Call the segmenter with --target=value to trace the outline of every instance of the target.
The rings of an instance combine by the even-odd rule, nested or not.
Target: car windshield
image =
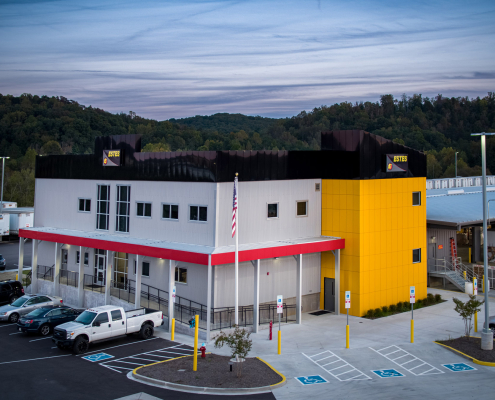
[[[33,311],[26,315],[26,317],[36,317],[42,315],[48,311],[50,310],[48,309],[41,308]]]
[[[96,316],[97,314],[93,312],[87,311],[85,311],[77,317],[74,322],[76,322],[86,325],[92,324],[91,323]]]
[[[21,307],[28,299],[28,297],[22,296],[12,303],[11,305],[15,307]]]

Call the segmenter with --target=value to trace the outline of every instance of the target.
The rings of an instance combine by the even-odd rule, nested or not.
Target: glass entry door
[[[68,250],[66,249],[62,249],[61,252],[61,270],[67,270],[68,256]]]
[[[114,271],[114,275],[113,279],[114,283],[114,287],[122,289],[127,289],[128,279],[128,253],[117,252],[115,253],[114,264],[115,266]]]
[[[105,250],[95,249],[95,254],[94,273],[93,278],[94,282],[93,283],[97,285],[105,286],[106,282],[106,254]]]

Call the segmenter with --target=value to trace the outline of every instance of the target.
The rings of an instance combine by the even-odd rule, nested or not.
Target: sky
[[[114,113],[134,111],[140,116],[160,120],[226,112],[271,117],[290,117],[304,110],[345,101],[378,101],[382,94],[437,96],[484,96],[495,88],[495,1],[424,1],[326,0],[242,1],[112,1],[0,0],[0,93],[18,96],[23,93],[64,97]]]

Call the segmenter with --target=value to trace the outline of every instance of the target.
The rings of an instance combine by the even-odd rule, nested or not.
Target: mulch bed
[[[465,337],[461,337],[459,338],[442,341],[437,341],[437,342],[453,348],[480,361],[491,362],[495,362],[495,350],[481,350],[481,339],[473,337],[469,338]]]
[[[144,376],[168,382],[186,385],[202,387],[223,388],[249,388],[273,385],[282,381],[282,377],[275,372],[263,362],[255,358],[248,358],[242,364],[242,374],[240,378],[237,378],[234,365],[231,373],[229,363],[230,357],[211,354],[207,354],[205,359],[198,356],[198,367],[196,372],[193,371],[193,357],[185,357],[154,365],[147,367],[140,368],[137,373]]]

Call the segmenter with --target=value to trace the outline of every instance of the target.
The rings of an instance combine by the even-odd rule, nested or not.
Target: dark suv
[[[6,261],[4,257],[0,253],[0,271],[2,271],[6,269]]]
[[[0,304],[10,304],[20,297],[24,295],[24,290],[21,282],[13,280],[5,280],[0,282]]]

